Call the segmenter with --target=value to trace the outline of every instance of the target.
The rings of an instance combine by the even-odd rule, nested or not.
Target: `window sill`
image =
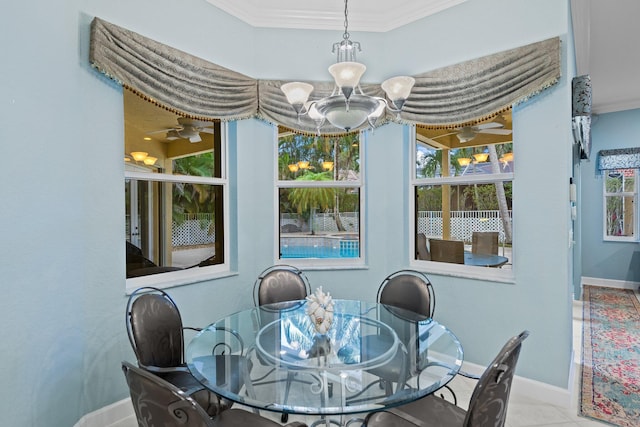
[[[126,279],[126,294],[128,295],[140,287],[151,286],[161,289],[165,289],[206,281],[229,277],[239,274],[230,270],[227,265],[217,265],[219,266],[201,267],[178,271]]]
[[[302,270],[363,270],[369,268],[362,259],[356,258],[350,260],[331,258],[324,259],[298,258],[287,258],[283,259],[279,259],[275,260],[274,264],[281,265],[288,265],[296,267]]]
[[[410,266],[415,269],[425,273],[476,280],[509,284],[515,284],[515,277],[512,269],[507,269],[487,267],[468,266],[456,264],[450,264],[441,262],[419,261],[411,261]]]
[[[637,237],[633,236],[605,236],[602,241],[609,242],[631,243],[638,243],[639,241]]]

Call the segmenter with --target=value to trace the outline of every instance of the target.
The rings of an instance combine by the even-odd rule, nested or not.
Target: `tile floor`
[[[567,408],[551,405],[512,393],[509,404],[506,427],[531,427],[535,426],[558,427],[600,427],[609,425],[578,416],[577,404],[579,395],[577,391],[580,377],[580,362],[582,315],[582,302],[574,301],[573,313],[574,331],[574,342],[576,370],[574,388],[575,392],[572,401],[571,407]],[[461,407],[468,402],[474,382],[464,378],[457,378],[452,381],[451,386],[456,392]],[[136,427],[136,422],[133,416],[109,427]],[[318,418],[291,415],[288,421],[303,421],[309,425]],[[279,414],[268,413],[263,411],[262,415],[279,421]],[[350,427],[356,427],[358,423],[353,423]]]

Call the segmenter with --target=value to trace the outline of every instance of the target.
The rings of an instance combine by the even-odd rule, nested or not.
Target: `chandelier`
[[[327,69],[335,81],[334,89],[330,96],[318,100],[308,101],[310,95],[314,88],[311,84],[302,82],[294,82],[283,84],[280,89],[285,93],[288,102],[292,105],[298,116],[306,115],[314,121],[319,132],[322,125],[327,121],[336,127],[347,131],[357,128],[367,121],[372,128],[379,117],[383,116],[386,109],[399,114],[415,82],[414,78],[407,76],[392,77],[380,85],[391,102],[390,105],[385,98],[365,95],[360,86],[360,79],[366,70],[366,66],[356,61],[356,51],[361,51],[359,42],[351,41],[348,29],[348,0],[345,0],[344,14],[345,18],[343,40],[333,44],[332,53],[337,53],[337,62]]]

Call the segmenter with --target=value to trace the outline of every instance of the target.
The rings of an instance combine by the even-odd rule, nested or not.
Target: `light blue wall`
[[[122,90],[88,65],[89,22],[95,16],[253,77],[327,79],[326,66],[333,62],[329,46],[342,35],[335,32],[254,29],[201,0],[69,1],[61,3],[38,1],[14,3],[0,18],[3,61],[0,71],[0,140],[5,161],[0,169],[0,236],[0,276],[3,285],[1,318],[0,397],[3,426],[71,426],[85,414],[126,397],[128,393],[119,367],[121,359],[134,360],[124,330],[124,222],[122,145],[123,121]],[[570,107],[570,72],[567,66],[568,1],[546,0],[471,0],[445,12],[385,34],[352,34],[366,49],[361,58],[369,68],[365,80],[377,81],[399,72],[417,73],[555,36],[563,38],[563,76],[559,84],[516,108],[513,115],[516,164],[514,184],[515,284],[503,284],[431,275],[438,297],[437,316],[459,335],[470,362],[486,364],[508,337],[527,327],[532,332],[523,352],[517,374],[560,387],[567,385],[571,346],[571,321],[568,183],[571,170]],[[238,274],[226,279],[171,289],[187,324],[202,325],[251,304],[251,288],[258,273],[273,262],[274,214],[273,128],[259,120],[246,120],[233,125],[230,133],[238,143],[231,147],[231,255]],[[408,131],[400,125],[387,125],[368,136],[365,149],[367,168],[366,218],[368,270],[314,271],[307,273],[314,286],[323,285],[337,297],[374,299],[377,285],[390,272],[408,266]]]
[[[582,211],[582,234],[583,238],[582,261],[582,275],[586,277],[633,282],[640,282],[640,244],[631,242],[616,242],[603,240],[603,223],[602,176],[597,173],[597,154],[599,150],[635,147],[640,146],[640,109],[618,112],[599,115],[594,121],[592,128],[592,155],[590,161],[582,163],[581,167],[582,185],[581,194],[583,206]],[[598,87],[594,87],[594,93]]]

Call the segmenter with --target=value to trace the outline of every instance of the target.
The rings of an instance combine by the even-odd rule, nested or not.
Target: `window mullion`
[[[126,171],[125,174],[125,178],[144,180],[150,181],[182,183],[196,183],[220,185],[226,184],[227,180],[222,178],[208,177],[184,175],[177,175],[157,173],[149,173]]]
[[[443,177],[431,178],[423,178],[414,180],[413,185],[438,185],[449,184],[453,185],[470,184],[484,184],[509,181],[512,181],[514,177],[514,173],[503,173],[499,174],[474,175],[462,176]]]

